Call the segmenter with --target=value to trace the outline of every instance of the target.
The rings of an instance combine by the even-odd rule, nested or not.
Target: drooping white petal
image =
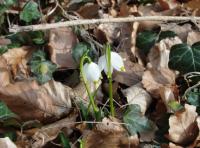
[[[123,59],[122,58],[119,54],[115,52],[111,52],[111,64],[115,70],[116,69],[118,71],[123,71],[124,67]]]
[[[98,64],[101,71],[104,70],[104,71],[107,75],[108,71],[108,67],[106,57],[105,55],[104,55],[100,57],[98,61]],[[113,72],[113,68],[111,64],[111,74]]]
[[[88,64],[87,62],[83,67],[83,70],[85,74],[87,80],[91,82],[98,82],[101,76],[101,73],[99,67],[96,63],[92,62]]]
[[[106,56],[104,55],[100,57],[98,61],[98,65],[101,71],[105,69],[107,65],[106,62]]]

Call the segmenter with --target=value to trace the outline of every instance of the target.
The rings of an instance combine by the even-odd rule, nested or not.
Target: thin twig
[[[29,31],[46,30],[55,28],[71,26],[84,25],[94,24],[105,23],[116,23],[140,21],[197,21],[195,22],[200,21],[200,17],[186,16],[187,17],[173,16],[150,16],[136,17],[132,16],[130,17],[126,17],[120,18],[122,17],[116,18],[112,18],[94,19],[84,19],[74,20],[62,22],[53,23],[49,24],[42,24],[26,26],[14,26],[11,28],[9,28],[9,31],[12,32],[18,32]]]

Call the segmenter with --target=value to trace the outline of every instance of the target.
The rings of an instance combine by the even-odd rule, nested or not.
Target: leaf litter
[[[21,26],[75,20],[99,18],[112,18],[132,16],[199,16],[199,1],[195,0],[177,1],[156,0],[116,1],[101,0],[53,1],[19,1],[11,0],[7,2],[0,2],[0,25],[0,114],[0,147],[4,148],[27,147],[37,148],[42,147],[66,147],[103,148],[112,147],[116,148],[157,147],[168,147],[172,148],[187,147],[199,147],[199,118],[200,110],[199,82],[200,74],[198,53],[200,53],[199,22],[193,21],[176,21],[172,22],[150,21],[88,25],[50,29],[43,31],[36,31],[32,30],[20,33],[10,34],[9,27],[17,24]],[[104,48],[105,44],[110,44],[111,48],[123,58],[125,72],[113,71],[113,93],[115,112],[115,117],[111,117],[109,113],[109,81],[106,77],[107,73],[102,73],[101,78],[97,85],[89,84],[100,112],[98,112],[99,119],[95,119],[96,115],[92,110],[83,79],[79,74],[79,64],[84,53],[87,53],[91,60],[97,63],[99,57],[105,53]]]

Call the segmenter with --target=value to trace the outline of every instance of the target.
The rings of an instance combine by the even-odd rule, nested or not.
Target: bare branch
[[[135,17],[131,16],[133,17],[113,18],[93,19],[84,19],[74,20],[62,22],[53,23],[49,24],[42,24],[26,26],[14,26],[10,28],[9,29],[10,32],[19,32],[30,31],[45,30],[62,27],[74,26],[81,25],[97,24],[104,23],[118,23],[123,22],[146,21],[191,21],[196,22],[200,21],[200,17],[186,16],[188,17],[172,16],[151,16]]]

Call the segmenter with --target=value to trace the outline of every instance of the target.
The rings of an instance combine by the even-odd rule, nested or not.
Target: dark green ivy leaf
[[[168,38],[172,38],[176,36],[177,36],[175,32],[171,31],[161,31],[159,35],[159,37],[158,42],[164,39]]]
[[[184,74],[190,72],[200,71],[200,42],[199,42],[192,44],[192,47],[186,44],[179,44],[172,46],[170,52],[169,61],[168,65],[170,69],[177,70]]]
[[[150,50],[154,45],[156,42],[158,38],[158,34],[152,31],[143,31],[145,32],[140,32],[137,36],[136,40],[136,44],[137,48],[146,55],[148,54]]]
[[[190,91],[186,94],[187,100],[188,103],[197,107],[200,107],[200,92],[198,88],[194,88],[194,89]]]
[[[140,106],[136,104],[133,104],[129,106],[123,117],[123,122],[127,124],[126,126],[131,135],[134,135],[139,132],[139,133],[144,132],[150,131],[154,129],[154,126],[152,121],[148,120],[148,118],[147,118],[143,115],[142,115]]]
[[[0,120],[6,120],[10,118],[16,117],[16,114],[15,114],[8,108],[4,102],[0,101]]]
[[[20,19],[28,23],[32,21],[33,20],[39,19],[41,16],[41,14],[38,9],[38,4],[32,0],[28,2],[24,7],[21,13],[20,14]]]
[[[74,60],[78,63],[79,63],[80,59],[83,55],[84,54],[87,52],[88,48],[89,47],[85,44],[83,43],[79,43],[73,48],[72,55]]]
[[[30,35],[34,44],[40,45],[45,43],[44,37],[44,33],[41,31],[33,31],[35,32],[30,32]]]
[[[41,84],[43,84],[47,82],[52,79],[53,76],[52,75],[54,71],[55,71],[57,67],[56,64],[55,64],[50,61],[46,60],[46,56],[45,52],[44,52],[40,50],[38,50],[38,51],[34,53],[32,58],[30,62],[30,65],[31,71],[34,75],[35,76],[36,76],[37,81]]]

